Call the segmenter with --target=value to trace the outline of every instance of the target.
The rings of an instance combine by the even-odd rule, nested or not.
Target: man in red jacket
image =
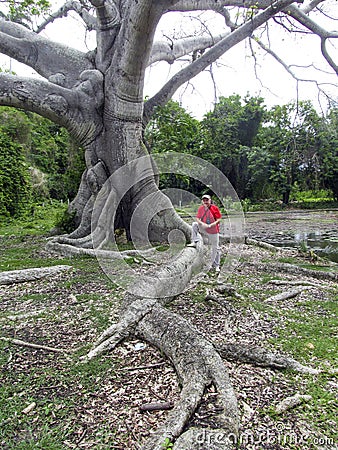
[[[211,245],[211,268],[215,268],[216,272],[220,272],[220,252],[219,241],[220,223],[222,216],[218,207],[212,203],[210,195],[206,194],[202,196],[202,204],[199,208],[196,217],[196,221],[192,225],[192,237],[191,239],[192,243],[188,246],[196,246],[196,243],[202,238],[198,235],[201,234],[206,242]]]

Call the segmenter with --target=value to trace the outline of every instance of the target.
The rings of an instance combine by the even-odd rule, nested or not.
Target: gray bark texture
[[[34,281],[44,278],[53,277],[57,274],[67,271],[72,270],[72,266],[62,265],[57,266],[47,267],[41,268],[37,268],[17,270],[0,272],[0,285],[6,285]]]
[[[92,217],[95,200],[107,180],[118,168],[147,153],[142,140],[142,130],[152,115],[155,107],[166,103],[177,89],[209,66],[237,44],[252,37],[254,32],[274,17],[286,16],[296,24],[320,37],[323,56],[333,71],[337,71],[337,66],[327,49],[326,43],[338,37],[338,33],[327,30],[317,24],[311,15],[319,3],[324,8],[330,0],[319,1],[300,6],[297,0],[279,0],[273,3],[264,0],[257,2],[225,1],[205,0],[201,1],[187,0],[178,1],[166,0],[155,2],[149,0],[133,1],[95,0],[86,5],[73,1],[68,1],[39,24],[35,30],[5,18],[0,18],[0,52],[34,69],[43,79],[26,78],[0,72],[0,105],[8,105],[36,112],[67,128],[84,149],[87,167],[76,197],[70,205],[70,210],[75,216],[76,229],[71,236],[78,239],[91,235]],[[163,15],[172,12],[209,11],[225,18],[224,31],[174,39],[154,40],[156,28]],[[82,52],[43,37],[40,32],[70,12],[78,15],[86,28],[96,33],[96,47],[94,51]],[[151,98],[144,105],[143,94],[145,71],[153,62],[165,61],[171,64],[183,56],[188,63],[177,73]],[[117,209],[114,228],[125,228],[129,239],[130,218],[142,199],[158,189],[153,175],[134,186],[130,193],[122,199]],[[148,228],[153,239],[161,240],[173,229],[180,228],[188,237],[188,231],[169,210],[162,214],[160,221],[158,213]],[[82,247],[83,243],[79,240],[71,245]],[[197,51],[200,57],[193,57]]]
[[[41,78],[28,78],[0,72],[0,104],[35,112],[66,128],[84,149],[86,165],[78,192],[69,209],[74,214],[76,226],[72,233],[49,242],[49,249],[68,255],[85,254],[114,259],[116,248],[108,248],[116,229],[125,229],[129,240],[168,241],[171,230],[179,230],[188,241],[191,229],[176,213],[169,200],[157,189],[155,165],[138,164],[139,159],[148,154],[143,141],[143,130],[157,107],[165,104],[177,89],[207,68],[237,44],[253,37],[256,30],[261,31],[271,19],[278,17],[277,23],[291,23],[319,36],[323,57],[335,73],[337,67],[325,44],[338,37],[338,33],[325,30],[315,22],[311,15],[320,3],[323,9],[331,0],[315,1],[300,6],[298,0],[254,1],[224,0],[91,0],[89,4],[70,0],[40,23],[35,30],[4,17],[0,17],[0,52],[34,69]],[[102,335],[85,359],[97,357],[104,351],[112,351],[126,336],[135,335],[162,349],[174,365],[182,386],[180,401],[169,411],[165,423],[144,446],[144,450],[161,450],[166,437],[173,441],[177,450],[196,448],[205,450],[220,449],[216,439],[219,434],[236,437],[239,419],[236,396],[221,358],[222,354],[246,361],[253,358],[249,351],[228,346],[217,349],[185,320],[164,307],[172,297],[173,279],[183,291],[194,272],[200,270],[204,246],[200,243],[196,249],[186,248],[168,265],[156,268],[152,278],[156,281],[149,297],[126,294],[119,322],[110,326]],[[176,39],[154,40],[155,32],[162,16],[174,12],[209,11],[222,17],[224,30],[214,35],[208,29],[205,34]],[[43,37],[40,32],[69,12],[78,15],[87,29],[96,32],[96,47],[94,51],[82,52]],[[208,430],[185,428],[198,405],[206,388],[211,385],[216,388],[219,406],[218,429]],[[145,104],[143,91],[146,69],[154,62],[165,61],[171,64],[183,56],[187,63]],[[33,280],[59,270],[53,268],[3,274],[0,282],[9,283]],[[257,350],[256,355],[260,363],[303,370],[297,364]],[[131,237],[131,221],[136,210],[140,224],[147,223],[147,232]],[[143,203],[150,195],[154,204],[164,205],[152,215]],[[201,444],[201,431],[209,434],[208,444]],[[119,179],[115,174],[122,168],[127,168]],[[230,441],[221,448],[234,448]],[[140,291],[147,289],[140,282]]]

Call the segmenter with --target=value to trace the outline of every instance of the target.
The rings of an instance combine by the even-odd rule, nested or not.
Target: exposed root
[[[304,402],[308,402],[313,399],[311,395],[302,395],[297,393],[293,396],[285,398],[285,399],[276,405],[275,410],[276,414],[281,414],[288,410],[297,406]]]
[[[59,265],[57,266],[38,268],[26,269],[0,272],[0,285],[6,285],[25,282],[34,281],[44,278],[54,276],[59,273],[66,271],[72,270],[72,266],[64,265]]]
[[[247,237],[246,236],[245,243],[248,245],[252,245],[258,247],[263,248],[272,252],[276,252],[281,249],[269,243],[262,241],[258,241],[258,240]]]
[[[279,280],[275,279],[277,280],[269,280],[268,283],[271,284],[282,286],[286,285],[297,286],[309,286],[319,288],[317,287],[322,287],[322,285],[317,283],[309,282],[311,281],[301,280],[297,281],[287,280]]]
[[[47,310],[45,309],[39,309],[41,310],[32,311],[25,313],[19,314],[15,314],[0,318],[1,321],[17,321],[37,316],[45,312]]]
[[[293,370],[302,373],[315,375],[320,373],[320,370],[311,368],[311,367],[301,365],[301,364],[292,358],[271,352],[259,347],[248,346],[243,344],[216,344],[215,347],[222,357],[230,361],[238,361],[264,367],[269,367],[280,370]]]
[[[296,297],[298,295],[304,291],[305,290],[309,289],[309,287],[307,286],[303,286],[303,287],[289,291],[284,292],[279,294],[274,295],[270,297],[265,300],[267,302],[281,301]]]
[[[183,387],[182,388],[180,400],[168,415],[167,420],[156,432],[143,448],[147,450],[153,450],[161,448],[161,444],[165,438],[172,440],[176,439],[182,432],[187,422],[197,407],[207,386],[214,384],[218,393],[218,403],[220,407],[220,412],[217,418],[217,422],[220,430],[237,435],[239,422],[238,415],[237,400],[223,362],[211,343],[201,336],[197,330],[184,319],[161,306],[156,304],[148,314],[137,324],[136,334],[141,338],[161,349],[172,362]]]
[[[246,264],[250,266],[255,266],[259,270],[269,272],[282,272],[299,275],[298,274],[322,280],[338,281],[338,272],[327,272],[308,269],[291,264],[283,263],[273,263],[265,264],[259,263],[247,262]]]
[[[146,299],[140,298],[133,301],[130,306],[125,312],[118,323],[114,324],[103,332],[96,342],[94,347],[87,355],[82,358],[83,361],[87,361],[115,348],[121,341],[129,336],[134,330],[138,322],[147,314],[157,301],[156,299]]]
[[[90,234],[80,238],[73,238],[69,237],[69,235],[58,236],[52,239],[54,243],[55,242],[62,244],[72,245],[79,248],[91,248],[93,247],[91,234]]]
[[[64,243],[68,241],[60,242],[57,240],[50,240],[46,245],[46,249],[53,251],[61,255],[69,257],[86,255],[94,258],[97,257],[109,259],[116,259],[120,258],[124,256],[140,256],[140,250],[111,251],[105,250],[98,250],[91,248],[82,247],[80,243],[77,247],[73,241],[73,244]],[[148,253],[150,254],[156,251],[156,248],[150,248],[152,249],[142,250],[142,256]],[[72,240],[74,241],[78,244],[77,240]]]

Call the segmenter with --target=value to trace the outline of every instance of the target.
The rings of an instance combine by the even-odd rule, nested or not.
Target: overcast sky
[[[289,102],[298,98],[302,100],[311,100],[318,110],[327,107],[323,97],[318,95],[318,90],[314,82],[303,82],[297,83],[271,56],[266,54],[255,45],[256,54],[254,58],[247,42],[238,45],[229,51],[216,63],[212,67],[212,74],[217,86],[216,90],[209,70],[192,79],[189,84],[184,86],[175,94],[174,99],[180,102],[187,111],[200,120],[205,113],[212,109],[215,101],[220,96],[228,96],[237,93],[243,97],[248,93],[252,96],[258,95],[263,97],[268,107]],[[274,48],[287,65],[293,65],[292,69],[299,78],[315,80],[332,84],[325,87],[338,102],[338,90],[337,77],[334,73],[329,74],[307,68],[306,70],[298,66],[307,66],[312,63],[318,67],[325,68],[324,60],[320,53],[320,45],[319,38],[315,36],[290,35],[284,31],[275,32],[271,27],[269,34],[269,39]],[[95,45],[94,33],[86,33],[80,19],[76,18],[76,27],[72,18],[58,20],[42,33],[48,37],[84,51],[93,49]],[[173,33],[177,36],[184,32],[192,31],[194,27],[200,27],[200,20],[203,19],[211,30],[221,29],[223,22],[222,18],[206,13],[193,18],[186,16],[183,28],[179,23],[178,14],[166,15],[159,24],[157,38],[161,37],[163,32],[168,35]],[[180,68],[163,62],[154,65],[148,70],[144,95],[151,96]],[[20,74],[22,70],[15,61],[11,61],[11,68]],[[8,58],[2,58],[1,67],[10,68],[10,62]],[[23,73],[28,76],[34,73],[32,69],[26,68]],[[333,52],[338,53],[338,44]],[[337,1],[332,0],[332,5]],[[330,70],[326,65],[326,71]]]

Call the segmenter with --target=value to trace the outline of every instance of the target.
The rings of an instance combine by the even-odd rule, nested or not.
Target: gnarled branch
[[[149,61],[149,65],[155,62],[160,61],[165,61],[170,64],[174,63],[177,59],[190,53],[194,51],[200,50],[204,50],[214,45],[230,33],[224,33],[216,36],[204,36],[188,38],[183,38],[172,42],[164,41],[159,41],[154,43]]]
[[[89,31],[96,29],[97,25],[97,21],[95,17],[90,14],[86,9],[84,4],[73,0],[69,0],[56,11],[50,14],[47,19],[46,19],[37,27],[36,32],[39,33],[47,27],[51,23],[53,23],[56,19],[61,18],[67,16],[68,12],[75,11],[83,20],[86,26]]]
[[[67,87],[73,87],[78,81],[80,73],[84,70],[93,68],[92,64],[84,53],[61,44],[42,37],[20,25],[0,18],[0,52],[15,59],[24,64],[31,67],[42,76],[47,79],[57,74],[61,74],[62,82],[55,83]]]

